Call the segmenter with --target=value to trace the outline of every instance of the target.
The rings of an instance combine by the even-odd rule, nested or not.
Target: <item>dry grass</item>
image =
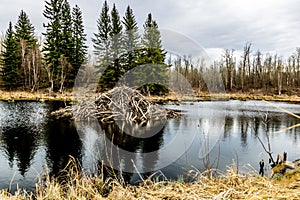
[[[195,95],[195,98],[183,97],[179,97],[174,94],[171,93],[167,95],[161,96],[154,96],[146,97],[153,101],[158,102],[167,102],[169,101],[174,102],[182,100],[194,100],[201,101],[222,100],[240,100],[244,101],[249,100],[262,100],[271,101],[288,102],[292,102],[299,103],[300,101],[300,96],[296,95],[289,95],[285,94],[279,95],[270,95],[262,94],[264,93],[257,91],[259,92],[247,92],[241,93],[243,92],[229,93],[212,93],[212,94],[205,92],[200,92]]]
[[[193,172],[196,178],[193,183],[183,183],[180,181],[168,181],[154,182],[149,179],[144,181],[140,186],[127,185],[119,181],[112,179],[108,179],[105,181],[100,177],[90,177],[81,174],[75,165],[70,164],[65,171],[65,183],[58,183],[57,179],[51,179],[48,175],[44,181],[42,181],[37,185],[35,193],[28,194],[28,193],[19,191],[13,195],[3,190],[0,194],[0,199],[53,199],[57,200],[66,199],[125,199],[201,199],[300,199],[300,177],[299,173],[280,178],[282,180],[271,180],[265,177],[261,177],[254,174],[241,175],[237,173],[234,167],[231,167],[226,173],[222,173],[215,177],[212,176],[207,173]]]
[[[260,91],[254,91],[252,92],[247,92],[219,93],[211,94],[207,92],[199,92],[193,97],[185,96],[181,97],[171,92],[169,94],[161,96],[146,96],[146,98],[155,102],[166,102],[170,101],[174,102],[182,100],[196,100],[200,101],[221,100],[262,100],[271,101],[294,102],[300,102],[300,96],[296,94],[286,95],[288,94],[276,95],[267,95]],[[63,94],[59,93],[50,93],[45,90],[42,90],[38,92],[13,91],[12,92],[6,91],[0,91],[0,100],[9,101],[19,100],[42,101],[52,101],[56,100],[61,101],[72,101],[72,95],[71,91],[68,91]]]
[[[72,96],[71,92],[67,92],[63,94],[59,93],[50,93],[45,91],[35,92],[15,91],[4,91],[0,90],[0,100],[7,101],[23,100],[32,101],[70,101],[72,100]]]
[[[271,180],[257,176],[245,175],[239,175],[232,170],[229,170],[226,174],[213,178],[202,174],[198,174],[197,181],[193,183],[184,184],[176,182],[161,182],[155,183],[151,182],[145,186],[136,187],[130,186],[126,188],[118,188],[118,190],[113,190],[109,196],[113,199],[132,199],[136,198],[141,199],[266,199],[270,198],[275,199],[300,199],[300,192],[298,187],[300,186],[300,179],[293,179],[293,181],[289,181],[288,179],[279,181]]]

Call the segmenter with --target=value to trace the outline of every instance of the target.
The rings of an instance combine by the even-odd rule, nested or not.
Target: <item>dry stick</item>
[[[274,132],[275,133],[280,133],[291,129],[296,128],[300,126],[300,123],[297,124],[289,127],[288,127],[278,131]]]
[[[120,104],[122,108],[122,112],[125,113],[126,113],[126,107],[124,101],[125,103],[124,96],[124,92],[121,92],[123,93],[119,96],[121,97],[120,102],[121,100]]]
[[[275,162],[272,156],[271,147],[269,135],[268,125],[267,124],[268,119],[268,115],[266,112],[265,117],[265,119],[263,119],[263,122],[265,126],[267,139],[268,145],[268,151],[266,148],[259,136],[257,136],[257,137],[262,145],[264,149],[269,156],[273,164],[275,164]]]
[[[268,154],[271,159],[272,163],[275,163],[274,159],[273,159],[272,155],[273,151],[272,153],[269,148],[269,150],[267,150],[264,144],[260,138],[261,137],[257,136],[258,139],[264,149],[267,154],[268,152]],[[268,144],[270,144],[269,141]],[[270,149],[270,146],[269,147]]]
[[[141,175],[141,174],[135,164],[132,158],[131,161],[133,165],[133,166],[135,169],[138,175],[141,179],[144,183],[144,180],[142,176]]]
[[[269,152],[271,152],[271,146],[269,134],[269,130],[267,124],[267,117],[268,117],[266,113],[266,120],[265,124],[266,128],[266,133],[267,137],[268,145]],[[271,158],[272,162],[274,162],[273,158]]]
[[[291,112],[276,105],[270,102],[263,100],[263,102],[265,102],[280,110],[285,112],[299,119],[300,119],[300,116],[297,115]]]
[[[291,115],[299,119],[300,119],[300,116],[297,115],[291,112],[276,105],[270,102],[263,100],[265,102],[280,110],[285,112],[286,113]],[[294,125],[278,131],[277,131],[273,133],[278,133],[286,131],[300,126],[300,122],[299,124]]]
[[[139,107],[137,102],[135,102],[136,107],[140,112],[143,116],[146,121],[147,118],[144,113],[142,109],[142,108]]]

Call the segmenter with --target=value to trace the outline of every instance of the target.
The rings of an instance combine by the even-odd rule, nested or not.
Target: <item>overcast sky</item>
[[[276,52],[280,55],[285,56],[291,55],[295,51],[296,47],[300,47],[300,1],[296,0],[190,0],[183,0],[179,1],[171,0],[153,0],[149,1],[135,0],[108,0],[110,7],[115,3],[122,17],[128,4],[134,11],[134,13],[141,28],[149,11],[157,22],[160,28],[175,31],[193,40],[206,49],[210,55],[221,53],[223,49],[234,49],[237,51],[242,50],[246,42],[251,42],[253,45],[253,53],[259,48],[263,53],[270,52]],[[45,4],[43,0],[1,0],[0,15],[0,29],[3,33],[7,29],[9,21],[16,22],[21,9],[23,9],[29,16],[32,23],[36,29],[36,35],[40,35],[44,30],[41,24],[46,21],[42,14]],[[103,4],[103,0],[69,0],[72,6],[78,4],[82,11],[85,25],[86,32],[88,35],[88,45],[91,45],[90,40],[96,30],[96,22]]]

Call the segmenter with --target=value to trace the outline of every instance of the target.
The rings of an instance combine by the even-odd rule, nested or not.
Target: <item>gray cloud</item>
[[[246,42],[253,42],[253,48],[259,49],[265,52],[271,51],[275,51],[284,56],[290,55],[300,44],[300,17],[299,13],[300,1],[294,0],[254,0],[250,1],[234,0],[213,0],[209,1],[199,0],[189,0],[185,1],[163,0],[142,1],[134,0],[118,0],[112,1],[108,1],[111,8],[114,1],[121,15],[123,15],[127,6],[130,5],[134,11],[140,27],[142,27],[148,13],[151,12],[161,28],[173,30],[187,36],[206,48],[216,49],[221,48],[225,48],[241,50]],[[44,1],[33,0],[29,1],[19,0],[2,0],[2,5],[0,9],[0,30],[5,31],[9,21],[16,22],[20,10],[24,9],[28,14],[37,31],[37,35],[40,35],[43,30],[42,24],[45,20],[42,14],[44,7]],[[99,15],[103,2],[98,0],[81,1],[77,0],[70,0],[71,5],[78,4],[81,8],[83,12],[86,29],[90,46],[90,39],[96,31],[96,21]]]

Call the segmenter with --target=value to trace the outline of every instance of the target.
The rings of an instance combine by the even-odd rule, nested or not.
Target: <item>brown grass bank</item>
[[[0,90],[0,100],[5,101],[18,101],[22,100],[27,101],[71,101],[72,99],[72,93],[70,92],[66,92],[62,94],[60,93],[50,93],[46,91],[33,92],[19,91],[6,91]]]
[[[123,200],[132,199],[290,199],[300,199],[300,178],[299,174],[284,177],[279,180],[271,180],[267,177],[263,177],[253,174],[238,174],[234,168],[230,168],[227,172],[221,173],[215,177],[210,176],[206,173],[194,172],[196,178],[193,183],[184,183],[180,181],[167,181],[155,182],[146,180],[138,186],[127,185],[113,179],[103,181],[101,177],[92,177],[81,175],[73,168],[68,174],[66,180],[66,184],[61,185],[54,179],[47,177],[46,180],[38,184],[34,193],[29,193],[25,191],[19,191],[12,195],[4,190],[0,193],[0,199],[53,199],[57,200],[70,199],[125,199]]]
[[[204,92],[200,92],[196,94],[195,93],[195,97],[179,97],[171,93],[167,95],[161,96],[153,96],[147,97],[156,102],[164,102],[173,101],[187,100],[207,101],[220,100],[239,100],[243,101],[250,100],[263,100],[270,101],[287,102],[300,103],[300,96],[295,94],[291,95],[284,94],[280,95],[273,94],[273,95],[269,94],[265,94],[261,92],[254,93],[252,92],[242,92],[220,93],[214,93],[212,94]]]
[[[200,92],[196,93],[194,98],[188,97],[183,97],[170,93],[166,95],[160,96],[148,96],[147,98],[156,102],[162,102],[162,103],[170,101],[174,102],[184,100],[195,100],[199,101],[222,100],[261,100],[274,101],[291,102],[300,103],[300,96],[294,93],[292,94],[283,94],[279,95],[267,93],[267,94],[262,91],[253,91],[249,92],[235,92],[215,94],[211,94],[207,92]],[[15,91],[6,91],[0,90],[0,100],[5,101],[16,101],[20,100],[35,101],[72,101],[72,92],[70,91],[64,92],[63,94],[59,93],[50,93],[46,90],[42,90],[37,92]]]

